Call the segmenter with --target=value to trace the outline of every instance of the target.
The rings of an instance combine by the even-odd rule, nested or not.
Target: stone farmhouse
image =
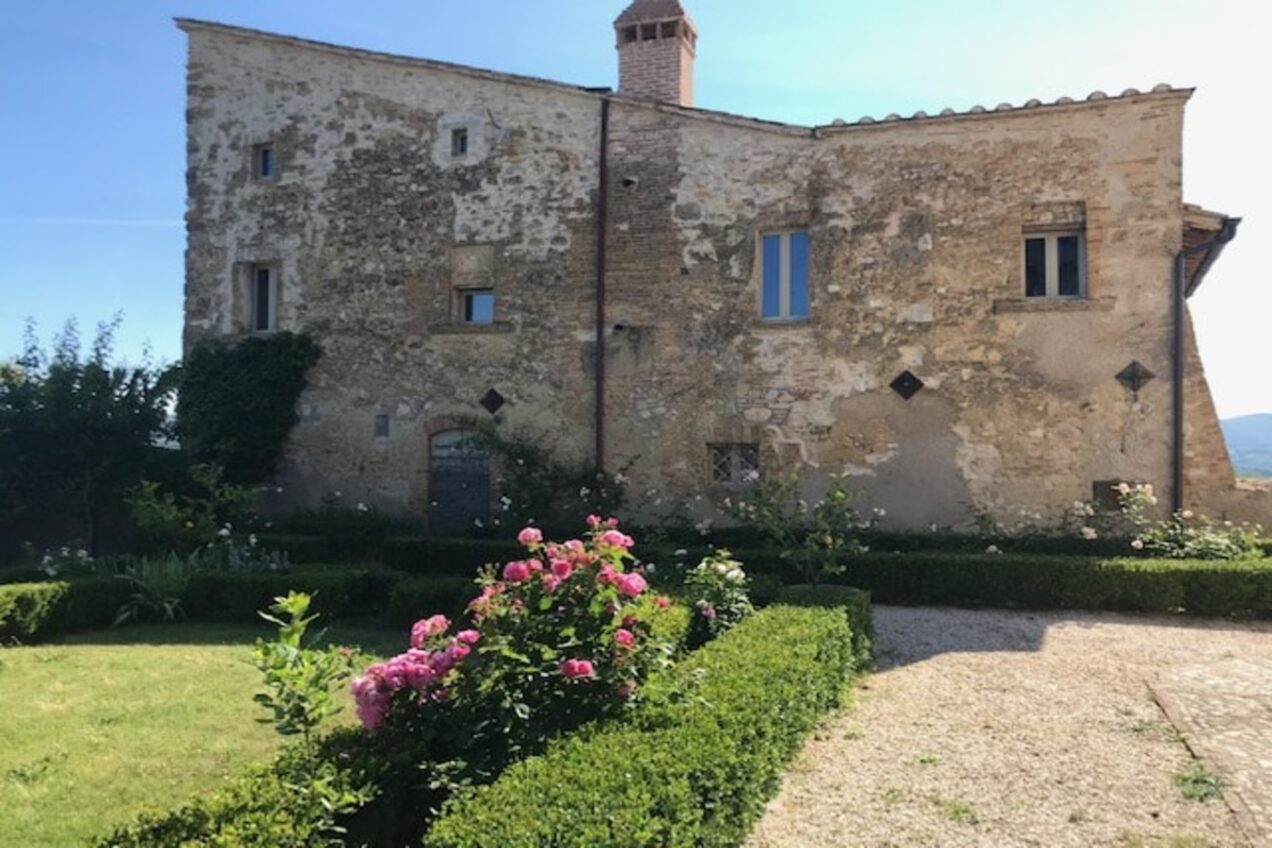
[[[479,521],[491,510],[494,464],[466,436],[479,429],[532,438],[560,458],[626,474],[637,513],[674,501],[707,518],[714,503],[764,475],[800,472],[810,493],[843,471],[896,526],[954,525],[987,513],[1011,523],[1022,509],[1052,517],[1120,480],[1153,482],[1165,502],[1250,517],[1261,506],[1238,492],[1190,327],[1187,304],[1240,221],[1183,202],[1180,147],[1190,90],[1163,85],[1111,95],[793,126],[693,106],[698,29],[678,0],[635,0],[615,21],[619,88],[592,88],[183,19],[188,39],[188,187],[185,343],[281,330],[308,331],[326,352],[311,377],[280,478],[288,497],[315,500],[326,492],[425,517],[433,527]]]

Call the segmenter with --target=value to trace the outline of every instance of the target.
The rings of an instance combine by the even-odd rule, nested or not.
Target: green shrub
[[[117,614],[135,590],[126,580],[113,578],[93,578],[70,582],[53,582],[0,585],[0,640],[16,639],[26,642],[49,637],[57,634],[98,627],[109,627],[115,620]]]
[[[256,622],[260,619],[256,611],[269,607],[275,597],[300,590],[313,596],[313,610],[327,618],[343,618],[383,613],[387,607],[393,590],[403,577],[398,573],[381,569],[339,570],[305,570],[280,573],[203,573],[192,575],[182,596],[182,606],[191,620]]]
[[[486,539],[418,538],[401,537],[386,539],[381,548],[381,560],[390,568],[413,574],[460,576],[473,577],[481,566],[492,563],[503,563],[520,558],[523,553],[523,548],[512,539],[490,540]]]
[[[463,615],[467,602],[478,593],[473,579],[458,577],[415,577],[401,580],[393,587],[388,604],[388,620],[394,625],[408,628],[417,621],[436,613],[441,613],[458,620]]]
[[[336,559],[331,553],[326,539],[318,536],[289,533],[261,533],[257,535],[259,546],[265,550],[276,551],[286,554],[292,564],[308,563],[328,563]]]
[[[851,631],[852,651],[856,669],[860,671],[873,668],[872,652],[875,633],[870,593],[853,587],[802,584],[782,588],[776,595],[775,602],[782,605],[802,607],[816,607],[842,609],[846,611]]]
[[[841,582],[869,590],[877,603],[906,605],[941,604],[1019,608],[1120,610],[1140,612],[1185,612],[1196,615],[1272,618],[1272,561],[1204,561],[980,554],[972,555],[924,553],[920,554],[871,554],[851,560]],[[759,560],[772,563],[772,558],[759,554]],[[746,560],[747,552],[738,552],[739,558]]]
[[[853,669],[849,620],[840,610],[779,606],[760,611],[690,656],[667,676],[667,696],[649,701],[627,722],[604,725],[559,741],[545,754],[516,764],[493,783],[447,804],[425,839],[430,848],[508,848],[622,846],[693,846],[739,844],[777,787],[784,768],[823,713],[836,704]]]

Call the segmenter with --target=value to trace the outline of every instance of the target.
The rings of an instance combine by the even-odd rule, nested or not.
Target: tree
[[[0,367],[0,529],[54,524],[77,526],[89,551],[98,548],[101,510],[106,506],[121,504],[126,493],[140,481],[148,455],[165,430],[172,380],[146,363],[139,366],[111,365],[114,336],[121,320],[100,324],[90,352],[83,357],[76,322],[68,322],[55,339],[51,355],[41,349],[32,324],[28,324],[24,351],[16,361]]]

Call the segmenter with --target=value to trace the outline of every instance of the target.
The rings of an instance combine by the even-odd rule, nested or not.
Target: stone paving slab
[[[1224,797],[1236,815],[1238,823],[1255,846],[1272,846],[1272,664],[1233,658],[1205,664],[1181,666],[1167,670],[1151,686],[1154,696],[1189,746],[1224,782]]]

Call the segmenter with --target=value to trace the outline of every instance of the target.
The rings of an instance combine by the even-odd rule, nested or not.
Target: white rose
[[[1136,550],[1143,550],[1145,546],[1143,541],[1139,539],[1135,539],[1130,543],[1132,548]]]
[[[1086,540],[1094,540],[1098,538],[1098,533],[1094,528],[1083,526],[1080,531],[1082,538]]]
[[[745,574],[739,569],[735,568],[727,572],[725,575],[726,580],[735,583],[742,583],[745,579]]]

